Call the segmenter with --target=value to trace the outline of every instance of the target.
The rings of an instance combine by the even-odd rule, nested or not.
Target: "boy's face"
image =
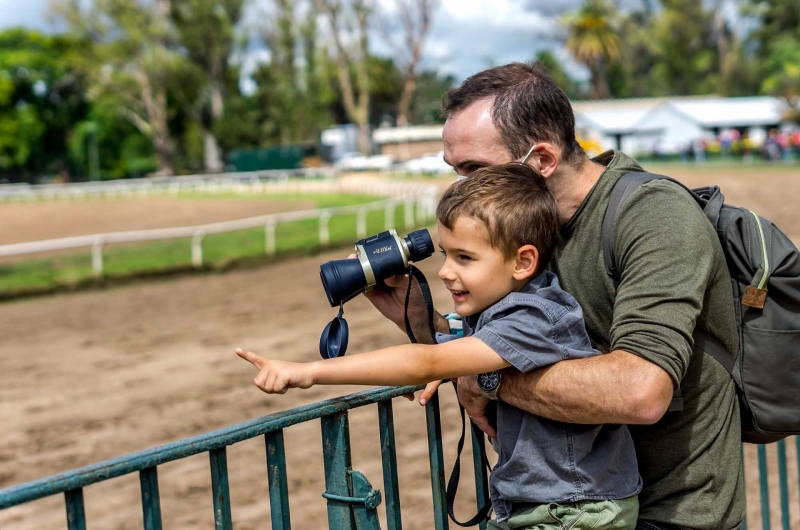
[[[459,216],[453,226],[451,231],[439,222],[438,227],[441,252],[444,257],[444,262],[439,272],[439,276],[452,295],[456,312],[464,317],[478,313],[494,304],[514,290],[518,283],[514,276],[516,265],[516,258],[508,259],[501,251],[491,246],[487,229],[482,221],[468,216]]]

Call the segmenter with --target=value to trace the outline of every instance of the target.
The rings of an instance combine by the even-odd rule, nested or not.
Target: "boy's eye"
[[[459,257],[459,259],[464,260],[470,260],[473,259],[469,256],[464,254],[460,254]]]

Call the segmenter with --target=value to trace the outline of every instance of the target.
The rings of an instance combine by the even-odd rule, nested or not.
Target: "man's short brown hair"
[[[559,239],[559,225],[555,200],[546,185],[544,178],[531,166],[517,162],[478,169],[467,178],[452,184],[443,194],[436,211],[438,221],[448,229],[452,230],[458,218],[465,215],[482,221],[487,229],[492,247],[498,249],[508,258],[515,256],[519,248],[528,244],[535,246],[539,252],[540,260],[537,273],[544,269],[552,254]]]
[[[574,166],[580,165],[585,158],[585,154],[575,138],[575,118],[569,98],[551,77],[545,66],[538,62],[531,64],[516,62],[482,71],[468,78],[458,87],[451,89],[444,95],[442,103],[444,117],[448,118],[478,101],[490,98],[494,99],[491,110],[493,121],[499,132],[503,143],[514,159],[522,158],[534,143],[547,141],[560,147],[564,161]]]

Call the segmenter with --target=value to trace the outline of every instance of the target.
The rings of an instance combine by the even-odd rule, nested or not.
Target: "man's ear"
[[[538,170],[543,177],[547,178],[553,175],[559,166],[561,154],[561,150],[552,144],[544,142],[538,144],[534,150],[530,159],[534,168]]]
[[[526,280],[532,277],[535,273],[537,269],[539,261],[539,253],[537,248],[532,245],[524,245],[518,249],[513,274],[514,280]]]

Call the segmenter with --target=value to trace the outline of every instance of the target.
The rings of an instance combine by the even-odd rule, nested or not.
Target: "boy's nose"
[[[450,280],[454,280],[454,277],[451,271],[446,262],[444,263],[440,269],[438,275],[441,280],[445,281]]]

